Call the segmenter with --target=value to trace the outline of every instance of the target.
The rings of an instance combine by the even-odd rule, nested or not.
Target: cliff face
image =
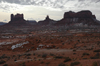
[[[24,20],[24,15],[22,14],[17,14],[15,15],[11,14],[11,19],[9,23],[10,24],[17,25],[21,25],[26,24],[26,20]]]
[[[87,10],[85,11],[81,11],[76,13],[71,11],[67,12],[65,12],[64,17],[65,18],[92,18],[96,19],[95,15],[92,15],[92,12],[91,12]]]
[[[99,24],[96,19],[95,15],[93,15],[91,11],[87,10],[83,11],[81,11],[76,13],[71,11],[67,12],[64,13],[64,15],[63,19],[57,22],[56,24],[59,25],[65,25],[63,24],[67,25],[71,25],[77,23],[82,23],[83,25],[87,24],[88,25],[98,25]]]

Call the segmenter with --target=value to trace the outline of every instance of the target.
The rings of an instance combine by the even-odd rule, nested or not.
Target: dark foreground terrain
[[[0,66],[99,66],[100,64],[100,36],[99,27],[76,27],[58,26],[53,26],[49,27],[45,26],[40,26],[39,28],[37,27],[26,27],[10,28],[12,27],[6,28],[2,28],[0,31],[1,31],[0,36]]]

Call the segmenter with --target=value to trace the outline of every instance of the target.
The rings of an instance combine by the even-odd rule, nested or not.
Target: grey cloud
[[[0,0],[3,2],[13,3],[20,4],[21,1],[17,0]]]
[[[29,5],[40,6],[47,7],[58,8],[63,9],[67,7],[68,6],[64,6],[68,4],[66,3],[73,1],[74,2],[75,1],[76,2],[77,0],[4,0],[0,0],[0,2],[14,3],[16,4],[25,5]],[[79,8],[80,6],[80,8],[83,7],[91,5],[92,3],[96,3],[100,2],[100,0],[78,0],[79,1],[76,3],[74,4],[72,3],[74,6]]]

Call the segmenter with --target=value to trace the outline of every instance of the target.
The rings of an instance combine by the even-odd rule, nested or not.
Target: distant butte
[[[17,14],[15,15],[11,14],[11,19],[9,23],[9,24],[18,25],[26,24],[26,20],[24,19],[24,15],[22,14]]]
[[[63,19],[62,19],[55,24],[57,25],[67,25],[80,24],[80,23],[84,25],[99,25],[99,23],[96,18],[95,15],[93,15],[91,11],[87,10],[84,10],[76,13],[72,11],[66,12],[65,11],[64,15]]]

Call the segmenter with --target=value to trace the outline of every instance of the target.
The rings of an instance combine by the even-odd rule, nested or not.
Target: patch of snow
[[[15,42],[18,42],[16,41],[9,42],[5,41],[6,42],[0,42],[0,45],[4,45],[11,44]]]
[[[35,48],[38,50],[39,50],[39,48]]]
[[[0,45],[6,44],[6,42],[1,42]]]
[[[30,43],[27,41],[26,42],[20,43],[12,46],[11,48],[12,50],[16,48],[20,47],[25,44],[26,44]]]

